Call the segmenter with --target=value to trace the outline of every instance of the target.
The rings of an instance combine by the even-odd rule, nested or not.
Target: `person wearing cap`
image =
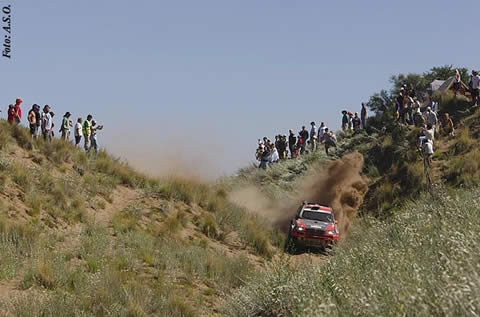
[[[22,115],[21,104],[23,102],[21,98],[17,98],[16,101],[14,108],[15,110],[15,123],[18,124],[21,122]]]
[[[64,116],[63,115],[62,124],[60,129],[61,135],[61,139],[68,141],[70,132],[71,123],[70,119],[69,119],[71,115],[70,112],[66,112]]]
[[[45,140],[51,142],[53,138],[53,117],[49,105],[45,105],[43,109],[42,122],[41,126],[42,128],[42,133]]]
[[[291,158],[293,159],[295,154],[295,148],[297,141],[297,139],[293,131],[293,129],[290,129],[289,132],[288,145],[290,153]]]

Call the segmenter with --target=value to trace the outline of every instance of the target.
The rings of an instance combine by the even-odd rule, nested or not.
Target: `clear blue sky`
[[[8,105],[17,97],[24,98],[24,112],[34,103],[52,105],[58,122],[65,111],[72,112],[74,118],[92,113],[106,127],[99,136],[99,142],[110,151],[153,173],[163,172],[170,166],[187,168],[202,174],[218,175],[231,173],[253,160],[257,138],[287,132],[289,128],[297,129],[311,121],[326,121],[331,128],[339,128],[340,110],[346,108],[356,111],[371,94],[389,86],[388,79],[392,74],[425,71],[434,66],[449,64],[480,69],[478,44],[480,7],[479,1],[288,1],[284,0],[200,1],[66,1],[0,0],[0,4],[12,4],[12,60],[0,58],[0,103],[4,117]],[[5,33],[0,28],[0,41]]]

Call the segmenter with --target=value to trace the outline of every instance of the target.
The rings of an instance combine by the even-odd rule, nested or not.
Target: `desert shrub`
[[[25,203],[28,208],[27,213],[31,216],[37,216],[41,211],[43,207],[46,203],[46,200],[43,194],[38,191],[28,191],[25,197]]]
[[[455,157],[449,167],[446,177],[447,183],[457,186],[461,185],[466,186],[474,186],[480,184],[480,149],[476,149],[468,153],[463,156]]]
[[[51,161],[58,165],[59,165],[65,162],[70,162],[72,157],[72,153],[73,153],[75,149],[70,143],[60,139],[55,139],[51,142],[43,142],[43,145],[40,147],[44,155]]]
[[[10,166],[9,170],[11,179],[19,186],[22,190],[27,191],[31,188],[32,174],[33,172],[20,163],[14,163]]]
[[[204,211],[197,221],[197,224],[201,232],[205,234],[207,236],[214,239],[218,237],[219,233],[219,231],[215,217],[215,216],[210,213]]]
[[[468,151],[474,146],[475,142],[470,136],[470,132],[468,128],[465,128],[460,131],[457,131],[457,136],[456,141],[453,147],[454,154],[456,155],[467,152]]]
[[[22,126],[18,125],[14,125],[12,128],[12,134],[13,138],[17,141],[17,144],[21,147],[26,150],[32,150],[33,148],[32,138],[29,132],[29,130]]]
[[[141,209],[131,206],[130,206],[116,213],[112,219],[112,223],[113,227],[116,232],[127,232],[133,230],[137,225],[141,217]]]

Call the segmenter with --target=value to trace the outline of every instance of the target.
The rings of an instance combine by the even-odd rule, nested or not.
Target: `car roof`
[[[303,210],[314,211],[329,213],[332,213],[332,208],[327,206],[325,206],[318,204],[310,203],[308,203],[304,205]]]

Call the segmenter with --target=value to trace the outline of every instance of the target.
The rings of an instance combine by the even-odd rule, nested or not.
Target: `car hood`
[[[315,220],[303,219],[301,220],[305,223],[306,227],[310,229],[310,228],[315,229],[325,230],[330,223],[326,222],[319,221]]]

